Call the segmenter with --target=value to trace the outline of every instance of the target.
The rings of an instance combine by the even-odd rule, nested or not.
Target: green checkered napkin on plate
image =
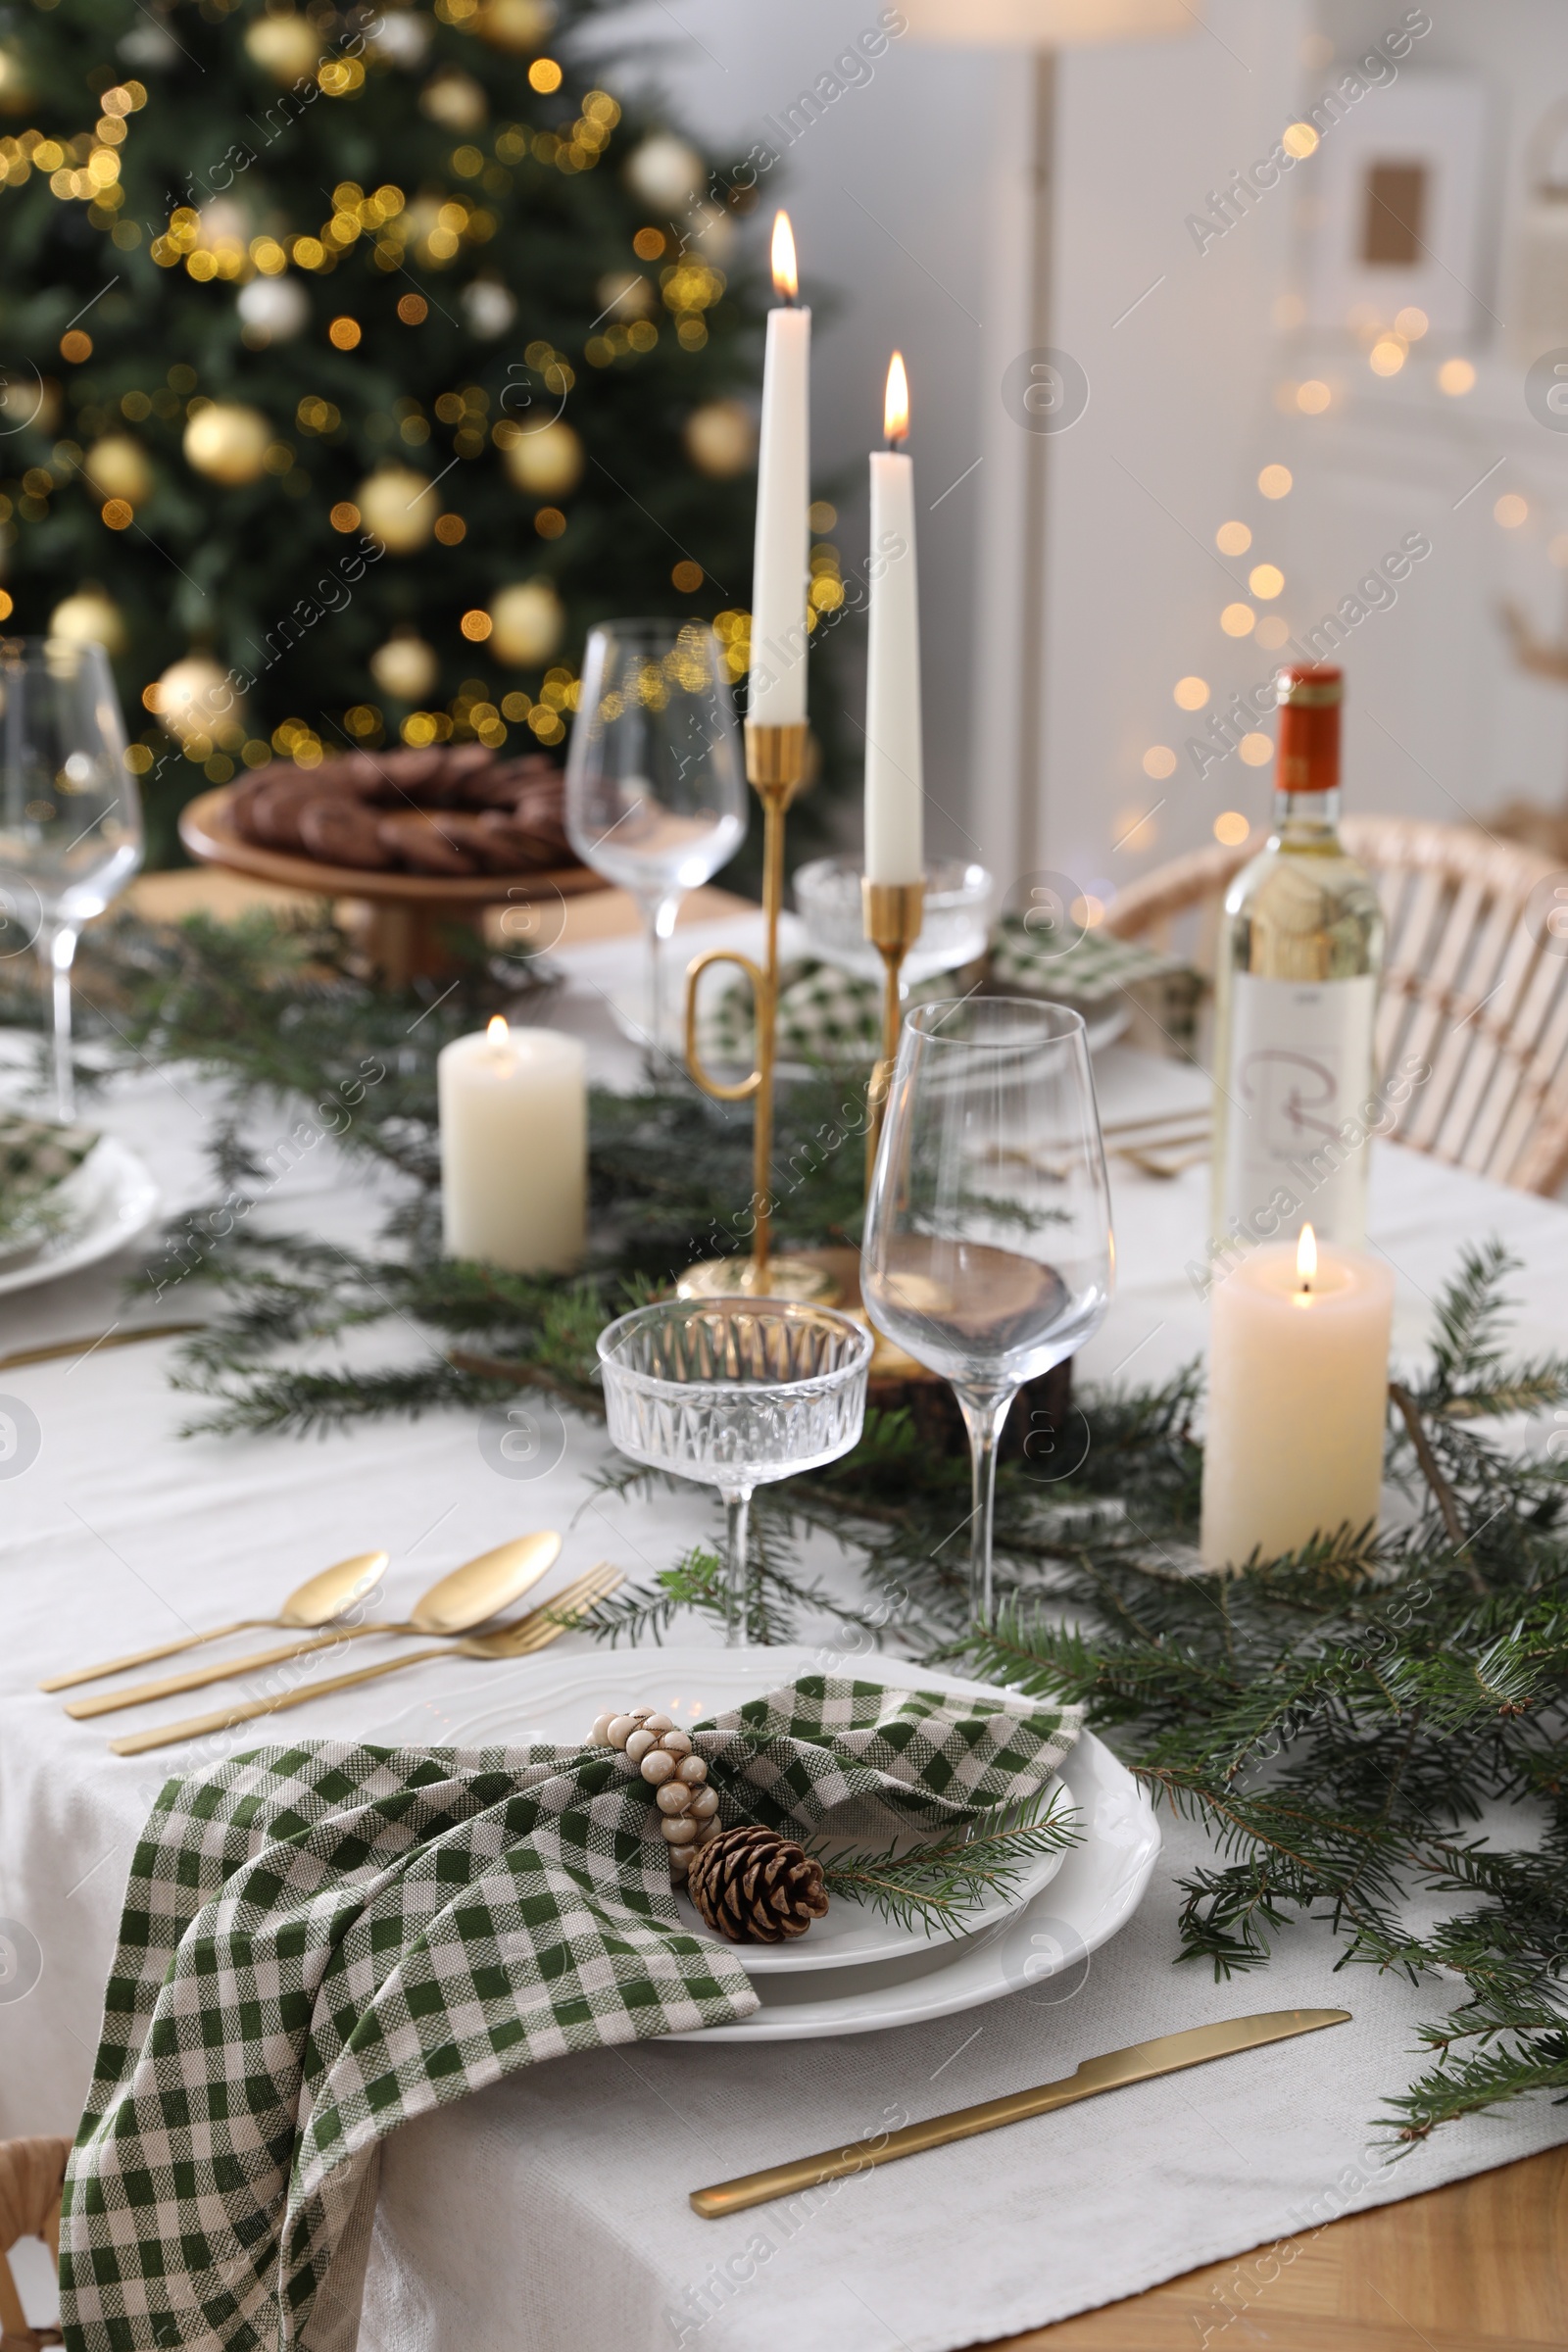
[[[1100,928],[1086,930],[1069,945],[1054,947],[1059,932],[1049,929],[1043,936],[1028,929],[1029,917],[1008,914],[998,923],[992,936],[991,984],[993,991],[1057,999],[1087,1012],[1108,1008],[1123,992],[1141,982],[1174,977],[1187,969],[1182,959],[1113,936]]]
[[[1135,983],[1180,975],[1182,960],[1092,930],[1058,951],[1026,930],[1022,917],[1005,917],[993,933],[989,985],[992,992],[1046,997],[1090,1013],[1103,1009]],[[778,1015],[778,1055],[782,1061],[843,1068],[872,1061],[880,1052],[882,996],[881,983],[830,963],[807,959],[786,964],[781,971]],[[754,1056],[751,984],[739,978],[704,993],[699,1004],[699,1045],[705,1066],[751,1066]],[[951,971],[926,977],[911,988],[907,1002],[916,1003],[964,993],[964,987]]]
[[[17,1250],[40,1242],[62,1222],[63,1212],[56,1197],[59,1186],[81,1165],[100,1138],[89,1128],[36,1120],[9,1111],[0,1113],[0,1251]]]
[[[620,1753],[589,1746],[416,1750],[322,1741],[260,1750],[164,1788],[132,1860],[95,2075],[68,2175],[61,2230],[61,2324],[74,2352],[145,2352],[175,2345],[345,2352],[355,2339],[381,2141],[402,2123],[529,2065],[569,2052],[730,2022],[760,2005],[735,1955],[682,1929],[651,1788]],[[870,1803],[935,1833],[1038,1798],[1078,1736],[1081,1710],[1003,1693],[976,1698],[813,1675],[691,1728],[727,1823],[749,1818],[797,1832]]]

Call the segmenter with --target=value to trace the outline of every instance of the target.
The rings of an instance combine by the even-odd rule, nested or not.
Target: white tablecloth
[[[1568,2115],[1541,2104],[1447,2130],[1392,2167],[1368,2131],[1381,2099],[1420,2071],[1412,2026],[1450,2004],[1451,1988],[1331,1971],[1336,1945],[1314,1926],[1290,1929],[1267,1972],[1221,1987],[1176,1958],[1174,1877],[1203,1850],[1194,1832],[1166,1822],[1166,1848],[1140,1916],[1088,1969],[958,2019],[838,2042],[728,2047],[650,2044],[554,2062],[407,2130],[388,2146],[364,2341],[376,2352],[640,2352],[667,2341],[718,2352],[878,2352],[883,2344],[939,2352],[1049,2321],[1368,2203],[1404,2195],[1550,2144],[1568,2134]],[[129,1848],[171,1760],[107,1756],[104,1725],[72,1723],[32,1686],[49,1669],[270,1605],[313,1567],[376,1543],[393,1552],[386,1598],[403,1603],[448,1566],[531,1525],[564,1531],[559,1580],[607,1555],[632,1571],[664,1565],[711,1521],[696,1491],[624,1506],[590,1497],[585,1478],[606,1456],[600,1434],[544,1411],[541,1451],[522,1480],[493,1469],[465,1416],[367,1426],[320,1443],[179,1438],[195,1406],[167,1387],[168,1348],[154,1345],[0,1373],[0,1390],[29,1405],[43,1432],[38,1459],[0,1491],[0,1899],[21,1971],[0,1984],[0,2132],[73,2130],[88,2078]],[[1217,2016],[1302,2005],[1348,2005],[1352,2026],[1134,2089],[851,2180],[803,2213],[778,2207],[711,2225],[688,2211],[690,2187],[872,2131],[891,2104],[918,2117],[1072,2070],[1081,2057]],[[1560,1347],[1568,1279],[1568,1214],[1387,1148],[1373,1171],[1373,1234],[1398,1275],[1396,1348],[1414,1353],[1462,1240],[1499,1232],[1526,1262],[1515,1330],[1522,1348]],[[1203,1313],[1181,1268],[1199,1251],[1206,1170],[1161,1185],[1116,1167],[1119,1296],[1079,1365],[1084,1378],[1157,1379],[1201,1346]],[[501,1735],[536,1663],[479,1670],[458,1661],[293,1711],[289,1731],[437,1742]],[[173,1202],[204,1197],[202,1085],[154,1072],[115,1085],[105,1121],[148,1158]],[[119,1315],[122,1264],[0,1300],[0,1350],[105,1328]],[[636,1070],[606,1006],[635,961],[619,944],[575,953],[572,985],[550,1018],[586,1036],[605,1074]],[[322,1145],[279,1190],[274,1214],[355,1241],[368,1236],[375,1202]],[[1104,1116],[1204,1098],[1198,1073],[1113,1049],[1098,1064]],[[845,1573],[824,1544],[821,1573]]]

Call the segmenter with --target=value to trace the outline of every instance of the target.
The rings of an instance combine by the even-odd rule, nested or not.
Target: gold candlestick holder
[[[685,1011],[685,1059],[691,1078],[713,1100],[731,1102],[755,1100],[753,1246],[750,1257],[708,1260],[690,1268],[677,1287],[682,1296],[765,1296],[823,1303],[839,1286],[823,1266],[805,1258],[773,1257],[771,1178],[779,970],[778,928],[783,900],[785,816],[805,778],[807,732],[806,723],[768,724],[747,722],[745,729],[747,773],[763,806],[763,867],[764,959],[760,965],[740,952],[722,948],[704,952],[688,967]],[[713,965],[728,963],[745,973],[753,989],[757,1061],[743,1081],[716,1080],[703,1065],[697,1035],[698,988],[702,975]]]
[[[882,956],[884,968],[882,1054],[873,1070],[868,1097],[866,1178],[868,1196],[895,1064],[902,1022],[901,975],[903,963],[923,927],[924,883],[889,884],[862,879],[863,935]]]

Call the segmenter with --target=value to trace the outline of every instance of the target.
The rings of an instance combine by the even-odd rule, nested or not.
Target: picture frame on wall
[[[1319,148],[1306,165],[1306,322],[1316,329],[1356,329],[1390,325],[1401,309],[1418,308],[1435,331],[1467,338],[1489,321],[1481,284],[1484,267],[1483,174],[1487,94],[1477,76],[1424,72],[1367,87],[1358,99],[1329,76],[1322,97],[1303,116],[1319,133]]]

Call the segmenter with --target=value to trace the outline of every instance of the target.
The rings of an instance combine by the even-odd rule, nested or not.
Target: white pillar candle
[[[775,219],[772,260],[775,286],[784,299],[767,318],[759,457],[748,720],[780,725],[804,722],[807,709],[807,601],[808,566],[808,379],[810,349],[810,311],[796,305],[797,277],[794,246],[787,216],[781,212]]]
[[[585,1239],[587,1160],[585,1048],[575,1037],[529,1027],[513,1032],[499,1015],[485,1033],[461,1036],[441,1050],[437,1065],[445,1250],[452,1256],[488,1262],[512,1272],[564,1271],[580,1260]]]
[[[1297,1242],[1259,1248],[1231,1269],[1212,1293],[1200,1546],[1206,1568],[1242,1565],[1256,1548],[1264,1559],[1298,1547],[1318,1532],[1328,1536],[1346,1524],[1356,1530],[1377,1519],[1383,1462],[1394,1277],[1387,1263],[1362,1252],[1316,1245],[1309,1225]]]
[[[865,874],[873,883],[906,884],[923,879],[923,781],[918,612],[912,461],[893,450],[870,456],[869,624],[864,786]],[[886,429],[889,441],[903,441],[907,431],[907,393],[902,357],[896,353],[887,377]]]

